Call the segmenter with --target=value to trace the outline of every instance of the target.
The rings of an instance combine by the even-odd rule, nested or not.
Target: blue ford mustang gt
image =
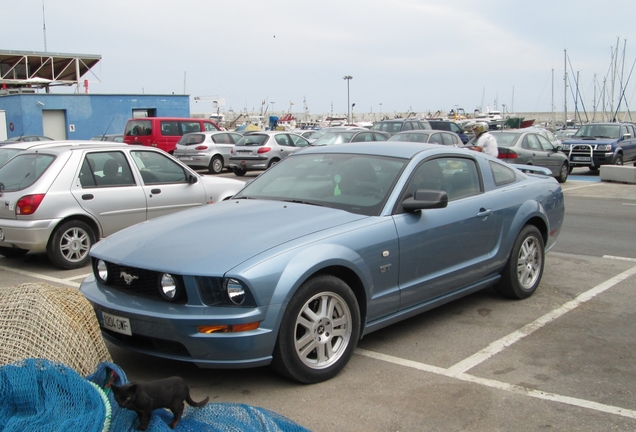
[[[265,172],[228,201],[178,213],[133,226],[98,242],[91,251],[93,272],[82,284],[81,291],[95,308],[105,339],[122,347],[152,355],[193,362],[202,367],[232,368],[271,365],[282,374],[305,384],[332,379],[348,362],[359,340],[363,335],[492,285],[502,296],[520,300],[533,294],[542,278],[545,253],[554,245],[564,220],[564,200],[560,185],[541,168],[525,167],[536,172],[528,173],[483,154],[459,148],[416,143],[384,142],[346,144],[300,150]]]

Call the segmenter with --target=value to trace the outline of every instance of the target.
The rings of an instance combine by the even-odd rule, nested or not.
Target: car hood
[[[619,140],[614,138],[609,139],[605,138],[590,138],[586,139],[576,138],[569,138],[561,142],[564,144],[568,144],[572,145],[583,144],[589,145],[608,144],[613,144]]]
[[[114,234],[97,243],[90,252],[92,256],[122,265],[185,275],[222,275],[229,270],[252,257],[280,245],[298,238],[368,217],[340,210],[310,205],[277,201],[240,199],[232,200],[180,212],[148,221],[131,227]]]

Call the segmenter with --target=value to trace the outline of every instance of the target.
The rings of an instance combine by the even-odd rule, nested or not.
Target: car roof
[[[39,152],[43,150],[53,153],[62,153],[66,151],[79,149],[83,150],[88,149],[122,149],[131,148],[131,145],[109,141],[93,141],[87,140],[85,141],[55,141],[44,144],[29,147],[25,148],[25,152]],[[135,146],[136,150],[142,148],[141,146]],[[153,149],[149,147],[143,147],[143,149]],[[12,148],[16,148],[13,145]]]
[[[372,141],[368,142],[346,143],[330,146],[323,146],[307,147],[289,156],[320,153],[325,154],[331,153],[354,154],[364,154],[378,156],[395,157],[409,159],[422,152],[433,151],[441,151],[445,153],[451,152],[465,155],[467,151],[465,149],[461,149],[449,146],[442,146],[438,144],[429,144],[399,141],[392,141],[390,144],[385,141]]]

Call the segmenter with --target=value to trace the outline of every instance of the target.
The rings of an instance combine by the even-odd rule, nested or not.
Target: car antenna
[[[22,139],[22,138],[26,133],[32,124],[32,122],[30,122],[26,129],[24,129],[23,133],[18,137],[18,141]]]
[[[103,134],[101,140],[103,141],[109,129],[112,124],[112,121],[113,123],[115,117],[114,116],[111,120],[111,121],[106,129]]]

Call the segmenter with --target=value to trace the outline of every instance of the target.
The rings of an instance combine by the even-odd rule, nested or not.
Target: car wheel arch
[[[527,201],[526,203],[522,204],[510,226],[508,233],[512,233],[511,237],[506,239],[505,248],[506,256],[512,248],[519,232],[527,225],[533,225],[539,230],[543,239],[545,245],[547,245],[549,240],[548,223],[548,217],[546,212],[541,205],[534,201]]]
[[[75,220],[80,221],[86,223],[90,227],[94,234],[97,242],[103,237],[103,234],[100,223],[89,215],[79,214],[74,214],[72,215],[68,215],[60,219],[57,224],[53,227],[52,232],[54,232],[57,228],[57,227],[66,222]],[[52,234],[49,238],[47,243],[51,242]]]

